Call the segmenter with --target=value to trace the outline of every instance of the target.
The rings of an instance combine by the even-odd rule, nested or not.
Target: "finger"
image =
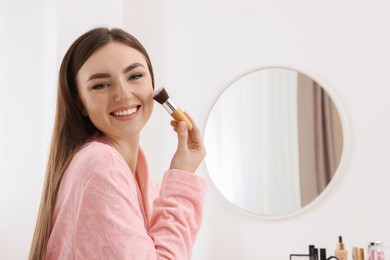
[[[188,136],[188,132],[187,125],[184,121],[180,121],[178,124],[177,130],[178,140],[178,150],[181,149],[187,150],[188,148],[187,144]]]
[[[193,127],[190,131],[190,132],[193,142],[200,143],[202,142],[202,138],[200,130],[192,117],[186,112],[184,112],[185,114],[191,122],[193,126]]]
[[[177,122],[173,120],[170,122],[170,124],[173,128],[173,129],[177,134],[178,130],[178,122]]]

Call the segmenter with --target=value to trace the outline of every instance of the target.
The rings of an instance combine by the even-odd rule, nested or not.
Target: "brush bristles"
[[[155,91],[154,96],[153,94],[153,99],[160,103],[161,104],[165,103],[169,98],[169,96],[165,89],[162,87]]]

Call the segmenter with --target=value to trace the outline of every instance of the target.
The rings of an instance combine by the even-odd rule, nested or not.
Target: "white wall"
[[[57,29],[58,33],[57,52],[58,63],[60,63],[67,50],[74,41],[82,34],[93,27],[100,26],[123,27],[123,17],[124,13],[123,6],[123,0],[113,0],[109,1],[105,0],[98,0],[94,1],[90,0],[85,0],[81,1],[75,0],[57,0],[58,5],[57,12]]]
[[[333,251],[338,235],[343,235],[347,247],[364,246],[371,240],[381,240],[390,245],[390,234],[388,230],[390,215],[389,163],[390,125],[387,119],[390,108],[389,95],[390,47],[390,3],[385,0],[346,0],[342,1],[276,0],[214,0],[182,1],[178,0],[142,1],[56,1],[23,1],[24,8],[10,0],[1,3],[0,29],[6,40],[0,41],[0,70],[2,82],[0,96],[0,259],[25,259],[31,238],[40,196],[54,106],[54,93],[57,71],[56,65],[70,43],[80,34],[90,27],[100,25],[123,26],[142,41],[151,55],[156,75],[156,87],[165,86],[178,105],[191,113],[203,130],[210,110],[220,93],[236,78],[255,68],[276,64],[297,67],[323,83],[331,93],[340,109],[345,126],[346,144],[343,161],[335,179],[327,190],[316,202],[299,214],[274,220],[247,215],[226,202],[209,179],[206,168],[203,164],[198,173],[209,181],[208,198],[205,209],[204,222],[194,250],[193,259],[252,259],[277,260],[288,259],[289,253],[306,251],[310,243]],[[169,116],[156,104],[154,114],[143,135],[142,142],[154,175],[159,178],[168,165],[176,144],[175,136],[169,128]]]
[[[52,93],[50,89],[55,81],[56,66],[55,61],[56,50],[55,46],[56,38],[56,6],[55,1],[44,0],[36,1],[1,1],[1,10],[0,21],[1,25],[0,58],[1,83],[0,88],[0,203],[0,259],[26,259],[31,240],[43,179],[47,148],[49,137],[51,108],[49,99]]]

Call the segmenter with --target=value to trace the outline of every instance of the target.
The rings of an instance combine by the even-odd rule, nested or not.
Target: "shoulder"
[[[113,147],[108,144],[95,140],[88,142],[82,146],[82,148],[75,154],[75,158],[79,157],[83,157],[87,158],[96,157],[96,155],[98,155],[108,157],[115,156],[117,152],[116,151]]]
[[[103,161],[107,162],[107,160],[110,161],[115,161],[120,157],[116,150],[111,146],[107,144],[97,141],[92,141],[87,143],[75,154],[74,159],[80,159],[86,161],[92,160],[93,161],[97,163]]]
[[[67,170],[69,172],[78,172],[78,175],[88,175],[86,177],[92,177],[89,175],[96,173],[105,171],[108,169],[117,169],[125,172],[127,169],[125,161],[117,151],[117,150],[108,144],[95,140],[94,140],[87,143],[75,154],[70,163]]]

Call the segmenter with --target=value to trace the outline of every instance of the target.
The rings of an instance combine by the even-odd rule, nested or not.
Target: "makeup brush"
[[[175,104],[170,98],[166,90],[162,87],[163,88],[160,88],[154,92],[153,99],[155,100],[163,106],[168,112],[176,122],[185,121],[189,130],[190,130],[194,127],[190,121],[180,108],[178,108]]]

